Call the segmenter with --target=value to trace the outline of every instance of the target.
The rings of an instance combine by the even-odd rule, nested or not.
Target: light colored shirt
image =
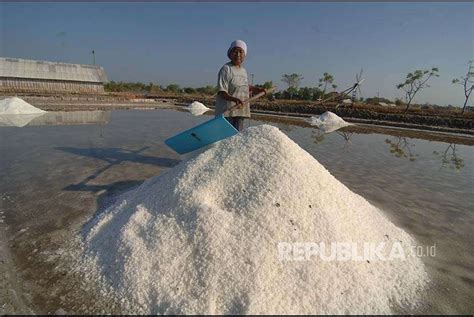
[[[243,101],[249,98],[249,85],[246,70],[242,66],[238,67],[229,62],[222,67],[219,72],[217,85],[218,87],[218,91],[224,91],[232,96],[240,99]],[[222,114],[231,107],[235,105],[235,102],[226,100],[217,94],[215,106],[215,112],[216,116]],[[231,117],[250,117],[250,108],[249,103],[244,103],[244,105],[236,109],[229,112],[224,116]]]

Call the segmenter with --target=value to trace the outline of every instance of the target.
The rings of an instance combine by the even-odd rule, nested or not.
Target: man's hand
[[[224,99],[228,101],[231,101],[236,103],[239,107],[243,105],[243,101],[240,99],[232,96],[227,93],[228,92],[223,91],[219,91],[218,94],[219,95]]]
[[[239,105],[236,107],[240,107],[243,106],[243,101],[241,99],[237,98],[233,98],[233,101],[237,104],[235,105]]]

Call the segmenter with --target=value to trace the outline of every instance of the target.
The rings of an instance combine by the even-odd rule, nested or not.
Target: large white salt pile
[[[194,115],[198,116],[203,114],[209,110],[211,110],[203,104],[197,101],[192,102],[187,108],[187,110],[191,112]]]
[[[319,116],[313,116],[305,120],[308,123],[319,128],[321,130],[326,133],[329,133],[339,129],[346,126],[351,125],[335,114],[329,111],[328,111]]]
[[[416,243],[409,235],[389,221],[381,212],[362,197],[352,192],[329,173],[321,164],[275,127],[261,125],[218,143],[206,151],[159,176],[149,179],[136,189],[121,196],[117,202],[87,224],[84,230],[86,254],[84,263],[90,278],[102,283],[102,293],[120,299],[124,312],[156,314],[161,313],[265,314],[278,313],[292,314],[365,313],[391,313],[394,306],[415,303],[419,292],[428,281],[421,259],[406,254],[406,259],[332,261],[315,258],[301,261],[301,256],[282,258],[280,246],[295,243],[320,243],[351,242],[360,246],[364,243],[400,243],[404,251]]]
[[[47,112],[33,106],[20,98],[16,97],[11,98],[7,98],[0,101],[0,114],[35,114]]]

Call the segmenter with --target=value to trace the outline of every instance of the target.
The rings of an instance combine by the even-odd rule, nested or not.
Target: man
[[[242,131],[244,127],[244,118],[250,118],[250,107],[248,103],[243,102],[249,98],[249,93],[256,94],[266,90],[262,88],[257,88],[248,84],[247,73],[245,69],[242,65],[247,54],[247,46],[245,42],[241,40],[237,40],[232,42],[228,50],[227,55],[230,61],[221,68],[218,75],[218,92],[216,100],[216,116],[224,114],[226,118],[238,131]],[[228,109],[237,104],[240,106],[226,113]]]

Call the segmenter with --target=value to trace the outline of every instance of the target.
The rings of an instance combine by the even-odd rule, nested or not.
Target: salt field
[[[141,270],[115,275],[119,294],[143,304],[138,312],[153,313],[168,312],[264,312],[275,306],[275,312],[309,312],[318,313],[354,311],[361,312],[428,313],[471,313],[474,309],[472,299],[474,292],[474,234],[471,229],[474,224],[474,150],[472,137],[439,135],[419,131],[415,136],[409,131],[349,126],[327,134],[308,125],[271,117],[250,121],[254,131],[265,123],[277,127],[283,133],[261,129],[258,134],[273,140],[277,139],[295,153],[307,153],[307,161],[296,162],[294,158],[288,158],[288,162],[294,162],[305,179],[311,178],[306,168],[314,159],[320,178],[325,168],[335,178],[330,188],[347,187],[348,192],[341,197],[361,196],[368,202],[359,211],[361,222],[358,227],[368,229],[373,218],[366,215],[369,205],[380,210],[385,223],[392,223],[401,230],[400,240],[406,241],[405,232],[419,248],[419,265],[412,262],[378,271],[377,279],[364,279],[364,268],[377,271],[367,263],[356,270],[353,286],[356,296],[318,292],[319,303],[305,305],[304,300],[318,301],[309,288],[301,293],[302,287],[318,280],[324,285],[324,276],[338,280],[330,271],[315,270],[314,263],[297,263],[306,270],[308,284],[291,285],[292,279],[282,280],[301,301],[295,309],[278,307],[256,287],[234,282],[235,287],[220,287],[232,301],[221,298],[218,290],[209,290],[191,282],[177,285],[182,293],[161,286],[159,281],[146,285],[139,283]],[[58,115],[64,123],[54,124],[54,116],[35,118],[21,126],[0,126],[1,230],[6,242],[2,270],[8,273],[2,283],[7,291],[3,312],[70,313],[115,313],[124,311],[127,302],[83,278],[83,271],[77,268],[83,260],[80,250],[73,248],[79,242],[88,241],[96,253],[113,244],[93,244],[96,233],[113,240],[113,232],[102,225],[91,231],[107,207],[120,205],[128,191],[142,187],[159,175],[192,158],[196,154],[178,155],[164,145],[165,139],[185,129],[210,119],[209,115],[195,116],[191,113],[168,109],[115,111],[87,116],[84,111],[80,120]],[[237,233],[245,229],[257,232],[274,232],[269,226],[259,231],[244,221],[235,233],[231,229],[237,222],[221,216],[223,232],[219,236],[226,236],[227,245],[232,246]],[[287,228],[297,226],[303,233],[309,227],[310,214],[300,213]],[[224,262],[214,269],[203,268],[204,275],[213,278],[212,272],[218,272],[217,286],[226,275]],[[279,294],[279,288],[261,275],[251,275],[274,294]],[[227,263],[242,273],[227,276],[231,279],[244,276],[245,267],[229,257]],[[201,213],[204,218],[220,212],[221,203],[206,195],[207,203],[220,207],[209,213]],[[177,248],[178,253],[161,253],[170,260],[183,258],[186,248]],[[143,234],[150,228],[145,213],[134,223],[143,225]],[[291,196],[282,189],[278,212],[284,212],[285,198]],[[202,191],[211,190],[211,184],[195,179]],[[414,276],[400,275],[401,284],[394,283],[405,267]],[[164,184],[153,188],[157,195],[166,194]],[[313,212],[321,210],[320,218],[329,211],[313,203]],[[192,302],[192,295],[200,290],[202,302]],[[268,277],[273,272],[267,264],[260,272]],[[154,238],[179,243],[168,235]],[[265,220],[284,222],[277,214]],[[283,172],[287,161],[275,160]],[[343,208],[332,207],[334,219]],[[255,223],[265,224],[262,218],[255,213]],[[168,262],[162,264],[160,273],[165,275]],[[171,276],[163,279],[170,288],[173,280]],[[216,250],[216,241],[209,244],[209,250]],[[128,265],[142,265],[147,263],[131,261]],[[339,291],[342,284],[334,283],[333,289]],[[347,215],[341,223],[349,227]],[[114,258],[104,258],[102,263],[107,264]],[[207,154],[212,163],[218,157]],[[415,275],[422,267],[426,274]],[[418,305],[407,305],[407,301],[416,301]],[[351,272],[353,266],[348,266],[343,272]],[[257,298],[262,307],[252,304]],[[259,170],[251,170],[251,175],[257,175]],[[311,235],[302,235],[305,242]],[[263,256],[261,251],[250,254]],[[118,249],[116,255],[125,256]],[[319,239],[327,234],[321,231]],[[183,276],[189,282],[192,276]],[[118,228],[116,223],[108,228]],[[400,291],[395,285],[403,285]],[[187,265],[184,260],[176,262]]]

